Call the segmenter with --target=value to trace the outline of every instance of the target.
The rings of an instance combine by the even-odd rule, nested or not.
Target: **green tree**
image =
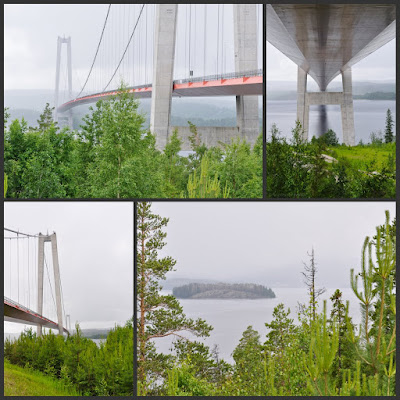
[[[385,135],[385,143],[389,143],[393,142],[394,138],[393,129],[394,124],[391,111],[392,110],[388,109],[386,115]]]
[[[212,178],[209,173],[209,161],[207,156],[203,156],[201,160],[199,171],[195,170],[189,177],[187,187],[188,198],[225,198],[229,197],[229,191],[226,186],[222,192],[220,182],[217,174]]]
[[[338,288],[329,299],[332,301],[332,307],[329,322],[337,327],[338,331],[338,351],[337,356],[334,360],[332,366],[332,374],[339,379],[342,377],[342,370],[345,369],[349,370],[354,368],[355,352],[351,343],[348,339],[349,331],[348,333],[349,328],[354,329],[351,319],[346,312],[346,306],[343,302],[342,297],[342,293]]]
[[[143,130],[144,116],[138,113],[138,101],[130,96],[124,86],[120,87],[117,95],[107,101],[99,101],[96,105],[96,110],[86,117],[82,126],[81,138],[87,143],[81,156],[86,158],[89,162],[87,169],[87,177],[90,183],[89,187],[90,193],[86,193],[86,197],[101,197],[112,198],[135,197],[158,197],[162,195],[161,191],[162,171],[159,170],[160,154],[155,148],[155,136]]]
[[[208,336],[212,328],[202,319],[193,320],[186,317],[180,304],[174,296],[160,294],[162,287],[158,281],[165,279],[166,274],[173,269],[176,261],[168,256],[161,258],[157,254],[165,245],[166,234],[163,230],[168,222],[168,218],[163,218],[151,212],[151,203],[138,203],[137,212],[137,224],[138,228],[137,237],[137,267],[138,281],[136,295],[136,299],[138,306],[138,333],[137,337],[138,349],[138,379],[141,393],[145,393],[157,385],[156,380],[163,376],[165,379],[168,359],[161,354],[157,354],[154,343],[154,339],[170,336],[181,337],[181,332],[186,331],[196,336]]]
[[[330,381],[330,374],[333,363],[335,359],[338,348],[338,331],[336,323],[331,324],[330,330],[328,326],[326,308],[326,300],[324,300],[324,307],[322,315],[317,315],[311,324],[311,340],[308,357],[304,357],[305,368],[309,375],[309,386],[311,390],[315,390],[315,395],[325,396],[332,395],[336,392],[334,387]]]
[[[264,375],[264,360],[263,347],[260,341],[260,334],[249,325],[243,333],[238,345],[233,352],[232,356],[235,362],[233,380],[237,385],[239,390],[234,395],[263,395],[265,392],[265,383],[262,379]]]
[[[362,254],[361,273],[355,274],[351,268],[351,286],[354,293],[360,301],[362,312],[362,331],[357,334],[350,329],[350,338],[365,371],[376,376],[385,390],[384,393],[389,395],[394,392],[395,361],[394,357],[396,349],[396,328],[389,318],[385,318],[385,308],[388,315],[392,314],[394,318],[396,312],[395,303],[394,280],[393,272],[396,258],[393,230],[390,220],[389,212],[386,210],[386,220],[385,225],[376,227],[376,235],[374,241],[367,237],[364,242]],[[362,291],[358,287],[359,278],[362,283]]]
[[[42,114],[40,116],[38,121],[37,119],[38,127],[39,131],[45,131],[53,125],[57,126],[57,122],[56,124],[53,119],[54,107],[50,108],[49,103],[46,103],[45,109],[44,110]]]
[[[178,135],[178,130],[174,129],[173,133],[169,137],[163,154],[165,179],[164,184],[164,191],[167,198],[179,197],[180,194],[185,190],[188,177],[187,168],[188,162],[186,158],[179,155],[182,145],[182,141]]]

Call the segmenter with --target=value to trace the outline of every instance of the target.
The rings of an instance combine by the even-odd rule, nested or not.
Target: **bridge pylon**
[[[56,71],[55,93],[54,104],[54,121],[60,123],[62,122],[62,125],[66,125],[72,128],[72,111],[70,110],[66,112],[66,115],[60,116],[57,110],[59,105],[59,92],[60,76],[61,56],[62,44],[66,43],[67,47],[67,63],[68,95],[69,99],[72,99],[72,73],[71,50],[71,37],[64,38],[58,37],[57,42],[57,48]]]
[[[43,235],[39,232],[38,241],[38,288],[37,311],[40,315],[43,315],[43,295],[44,273],[44,247],[46,242],[50,242],[51,244],[54,275],[55,291],[57,315],[59,334],[63,336],[63,320],[62,313],[61,290],[61,283],[59,265],[56,232],[50,235]],[[37,325],[37,335],[42,336],[42,325]]]

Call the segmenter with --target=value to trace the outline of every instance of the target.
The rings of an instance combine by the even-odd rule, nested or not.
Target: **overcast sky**
[[[317,263],[319,284],[328,288],[349,287],[350,268],[359,269],[361,249],[366,235],[374,235],[376,226],[385,223],[385,209],[390,210],[392,219],[395,214],[395,204],[391,202],[362,202],[356,203],[328,202],[208,203],[153,203],[153,212],[171,218],[167,230],[167,244],[162,254],[168,254],[177,260],[176,271],[170,274],[171,278],[213,279],[218,280],[262,283],[274,287],[297,287],[302,285],[301,271],[304,263],[309,261],[308,253],[314,246],[315,258]]]
[[[108,8],[108,4],[94,5],[83,4],[63,5],[26,5],[6,4],[5,9],[5,51],[5,89],[55,89],[55,75],[57,36],[72,36],[73,90],[79,90],[85,79],[93,59]],[[234,72],[233,23],[233,5],[207,5],[206,42],[206,64],[204,70],[204,4],[196,5],[179,5],[178,14],[175,78],[185,78],[189,71],[188,60],[190,51],[191,67],[195,76],[199,76],[216,73],[217,53],[217,37],[220,43],[218,55],[219,72]],[[108,50],[114,69],[123,52],[141,5],[112,5],[98,60],[104,63],[103,47]],[[146,58],[144,44],[140,50],[142,69],[147,65],[147,81],[151,75],[152,68],[149,57],[152,44],[152,24],[154,12],[154,5],[146,5],[141,18],[142,27],[136,31],[141,35],[140,41],[146,44],[146,36],[149,49]],[[261,46],[262,29],[261,5],[258,5],[259,16],[258,20],[259,30],[259,69],[262,65]],[[142,70],[140,77],[143,81],[146,77]],[[132,50],[126,57],[133,57]],[[134,46],[138,47],[137,42],[131,42]],[[219,35],[217,31],[219,14]],[[191,43],[189,50],[189,30]],[[190,14],[192,23],[188,24]],[[111,40],[114,44],[110,51]],[[111,76],[111,67],[107,72]],[[119,68],[122,72],[124,65]],[[140,55],[136,54],[137,61]]]
[[[124,324],[133,314],[133,204],[124,202],[116,203],[84,202],[23,202],[15,203],[5,202],[4,227],[31,234],[56,232],[57,236],[60,269],[66,314],[70,314],[72,327],[77,320],[83,328],[98,328],[113,327],[115,323]],[[10,252],[12,271],[12,299],[16,300],[17,293],[15,283],[17,279],[16,268],[16,240],[12,240],[14,246],[9,250],[9,240],[5,240],[5,269],[4,294],[9,297],[10,273]],[[28,250],[26,243],[20,243],[20,276],[28,274],[25,259]],[[17,332],[23,329],[23,325],[5,322],[5,332]],[[31,257],[30,271],[31,277],[33,272],[33,262]],[[33,242],[30,241],[30,254],[33,255]],[[36,310],[36,302],[32,298],[33,309]],[[47,252],[50,266],[51,253]],[[20,291],[21,300],[23,289],[21,285]],[[10,236],[6,231],[4,236]]]

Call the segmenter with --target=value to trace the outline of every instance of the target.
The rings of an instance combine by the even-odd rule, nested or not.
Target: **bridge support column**
[[[298,89],[297,96],[297,118],[303,126],[303,139],[307,142],[309,131],[309,115],[310,105],[331,105],[335,104],[341,106],[342,124],[343,138],[342,142],[347,145],[351,146],[355,145],[354,115],[353,106],[351,69],[349,68],[342,72],[343,86],[343,92],[328,92],[324,91],[318,92],[307,92],[307,73],[298,66],[298,80],[297,85]],[[322,134],[326,132],[319,132]]]
[[[353,103],[352,86],[352,75],[351,68],[348,68],[342,71],[341,70],[342,75],[343,91],[343,98],[341,106],[342,122],[343,139],[343,143],[347,145],[354,146],[355,144],[355,138],[354,115]]]
[[[257,60],[257,21],[256,4],[233,4],[234,30],[235,62],[235,70],[237,73],[246,71],[257,70],[258,65]],[[240,135],[253,146],[259,134],[258,96],[236,96],[236,117]]]
[[[176,28],[178,4],[158,4],[156,7],[156,13],[154,39],[154,52],[152,94],[150,124],[150,130],[156,137],[156,145],[159,150],[163,150],[167,142],[168,134],[168,129],[170,125],[171,103],[172,97],[176,34]]]
[[[63,335],[63,319],[62,315],[61,292],[61,283],[59,265],[56,234],[55,232],[49,237],[51,238],[52,256],[53,262],[54,276],[55,288],[56,302],[58,326],[60,335]]]
[[[297,120],[299,120],[302,126],[303,130],[303,139],[306,140],[308,139],[309,122],[309,105],[308,100],[306,95],[307,93],[307,73],[302,68],[298,67],[297,88]]]

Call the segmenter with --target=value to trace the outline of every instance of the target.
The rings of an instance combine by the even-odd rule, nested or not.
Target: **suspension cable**
[[[106,90],[116,74],[129,47],[129,45],[133,37],[135,32],[144,8],[145,4],[143,4],[141,8],[140,12],[133,30],[127,45],[121,58],[111,78],[103,90],[103,92],[106,91]]]
[[[17,275],[18,289],[17,293],[18,297],[18,304],[19,302],[19,282],[20,284],[19,279],[19,242],[17,239]],[[18,236],[18,233],[17,234]]]
[[[189,35],[188,42],[189,40],[188,57],[188,62],[189,78],[190,80],[191,62],[191,30],[192,12],[192,4],[189,4]]]
[[[85,88],[91,74],[94,64],[96,60],[97,56],[102,40],[105,29],[107,22],[111,6],[111,4],[110,3],[107,12],[107,14],[105,20],[100,38],[96,51],[91,67],[85,82],[81,90],[78,95],[75,99],[79,97]]]
[[[28,234],[18,231],[17,231],[7,228],[4,227],[4,230],[10,232],[16,233],[18,235],[22,235],[30,237],[39,237],[39,235],[38,234],[32,235],[33,234]]]
[[[53,302],[56,307],[56,303],[53,295],[53,289],[51,284],[49,271],[47,263],[46,256],[45,252],[44,251],[44,259],[46,267],[48,279],[50,287],[50,292],[53,299]]]
[[[204,60],[203,58],[204,63],[203,68],[203,76],[206,76],[206,42],[207,32],[206,28],[207,12],[207,4],[204,4],[204,25],[203,30],[204,28],[204,35],[203,52],[204,54],[203,53]]]
[[[217,19],[218,23],[217,24],[217,57],[216,61],[217,65],[217,75],[218,77],[219,67],[219,35],[220,27],[219,29],[220,23],[220,4],[218,4],[218,8]]]
[[[28,258],[27,262],[28,270],[28,308],[30,308],[30,266],[29,257],[30,259],[29,237],[28,238]]]
[[[11,286],[12,278],[12,252],[11,239],[10,242],[10,298],[12,298],[12,294],[11,296],[12,290],[12,284]]]

